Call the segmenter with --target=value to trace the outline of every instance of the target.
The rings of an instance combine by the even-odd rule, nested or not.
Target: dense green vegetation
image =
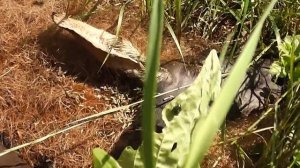
[[[162,16],[162,3],[157,0],[152,1],[146,0],[145,11],[151,11],[150,37],[147,55],[148,55],[147,69],[145,81],[143,111],[143,137],[144,141],[141,147],[136,151],[129,147],[124,151],[119,160],[119,164],[123,167],[197,167],[198,163],[202,160],[216,133],[220,127],[243,80],[248,66],[256,55],[260,56],[270,49],[274,43],[270,38],[276,39],[279,52],[279,59],[272,65],[271,70],[276,76],[286,79],[287,91],[274,107],[270,107],[248,130],[245,134],[254,132],[257,124],[264,118],[268,116],[274,116],[274,128],[273,135],[265,149],[263,154],[257,165],[264,167],[291,167],[299,165],[300,158],[299,151],[299,116],[299,94],[300,43],[299,36],[294,35],[298,32],[299,17],[297,2],[283,1],[273,1],[266,7],[266,2],[236,1],[225,2],[216,0],[204,3],[199,1],[182,1],[178,0],[165,2],[166,14]],[[155,75],[157,70],[160,44],[162,20],[164,16],[174,24],[178,40],[182,30],[189,29],[194,22],[198,23],[204,37],[210,38],[213,33],[224,18],[231,18],[234,23],[233,36],[230,43],[230,51],[226,53],[226,47],[222,54],[232,57],[236,52],[240,52],[237,61],[228,78],[220,91],[220,73],[219,63],[216,52],[212,51],[208,57],[198,77],[192,86],[170,103],[163,111],[164,120],[167,125],[162,134],[153,133],[154,109],[153,98],[156,86]],[[196,20],[192,17],[197,12],[201,14],[201,20]],[[250,38],[245,42],[239,38],[251,34]],[[286,36],[283,42],[279,39],[287,34],[291,34],[293,36]],[[209,108],[210,100],[214,100],[213,106]],[[179,112],[175,114],[173,110],[179,108]],[[192,93],[206,93],[197,95]],[[204,90],[201,92],[196,92],[196,90]],[[256,48],[259,43],[261,48]],[[181,142],[180,136],[184,138]]]

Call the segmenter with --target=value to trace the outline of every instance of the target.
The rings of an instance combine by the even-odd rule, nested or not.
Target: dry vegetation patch
[[[77,57],[84,57],[82,49],[77,49],[82,52],[72,58],[68,58],[77,52],[69,52],[78,47],[74,43],[68,44],[70,46],[62,46],[57,37],[53,39],[49,38],[42,42],[41,39],[46,34],[51,37],[48,27],[53,27],[50,16],[53,11],[63,11],[63,2],[47,1],[41,6],[35,5],[30,1],[0,1],[0,12],[3,14],[0,21],[1,46],[0,50],[0,109],[1,113],[0,132],[6,137],[5,143],[6,147],[10,147],[34,140],[60,128],[64,127],[67,123],[91,114],[124,104],[127,104],[129,100],[127,94],[120,92],[116,82],[109,86],[102,84],[113,78],[100,81],[87,75],[88,73],[85,69],[87,62],[74,61],[68,64],[67,60],[71,60]],[[51,138],[42,143],[25,149],[20,151],[21,156],[32,166],[39,162],[40,164],[54,161],[54,164],[60,167],[64,166],[71,167],[75,166],[82,167],[87,166],[91,164],[90,155],[91,148],[98,146],[107,150],[112,148],[113,143],[123,130],[130,122],[131,114],[124,118],[124,115],[117,114],[106,116],[96,121],[70,131],[68,133]],[[95,86],[98,81],[97,87]]]

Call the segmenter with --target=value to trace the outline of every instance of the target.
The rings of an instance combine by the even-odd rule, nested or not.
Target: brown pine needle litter
[[[137,97],[128,84],[123,82],[120,75],[104,68],[98,73],[101,63],[91,56],[76,40],[71,34],[58,28],[52,21],[51,16],[52,12],[63,13],[67,10],[71,16],[83,10],[79,0],[67,9],[66,0],[60,0],[56,1],[46,0],[37,3],[33,0],[0,0],[0,133],[1,141],[8,148],[36,140],[54,131],[62,129],[69,123],[93,114],[132,103]],[[54,167],[91,167],[91,150],[96,147],[100,147],[107,151],[111,150],[114,144],[122,133],[131,123],[136,114],[135,110],[131,109],[126,111],[107,115],[97,120],[78,127],[34,145],[21,149],[18,154],[31,166],[44,167],[52,163]],[[122,27],[121,36],[131,41],[131,43],[144,53],[147,45],[147,35],[148,19],[141,19],[140,1],[135,1],[126,7]],[[109,1],[103,1],[100,5],[98,11],[89,18],[87,22],[95,27],[103,29],[113,34],[121,5],[111,5]],[[187,33],[182,36],[180,44],[186,61],[201,60],[209,50],[209,44],[192,34]],[[166,30],[164,39],[161,60],[162,64],[174,59],[180,60],[181,56],[172,38]],[[216,158],[214,154],[223,153],[218,147],[214,147],[210,153],[212,156],[207,158],[203,165],[212,166]],[[228,167],[235,164],[230,158],[231,152],[219,162]],[[248,123],[241,121],[245,126],[244,131]]]
[[[0,20],[0,38],[1,42],[0,53],[0,133],[6,137],[6,147],[13,147],[39,138],[46,135],[55,130],[60,129],[68,123],[94,113],[122,105],[127,104],[130,100],[127,93],[121,93],[116,82],[106,86],[102,84],[112,79],[107,78],[97,83],[96,79],[89,72],[87,63],[92,61],[87,59],[83,49],[79,48],[74,51],[73,48],[78,48],[74,42],[65,46],[62,44],[73,39],[61,39],[66,40],[60,43],[60,39],[44,38],[49,37],[58,38],[60,37],[48,33],[47,29],[53,25],[52,21],[50,17],[53,11],[63,11],[63,2],[47,1],[41,6],[34,5],[31,1],[8,1],[0,0],[0,11],[2,14]],[[133,113],[125,114],[115,114],[106,116],[94,122],[87,124],[63,134],[47,140],[39,144],[22,149],[20,152],[21,157],[25,160],[32,166],[44,166],[42,165],[34,165],[40,163],[47,163],[50,159],[57,167],[86,167],[91,165],[91,149],[98,146],[109,151],[112,147],[113,143],[120,135],[125,128],[130,124]],[[76,61],[68,63],[67,59]],[[81,53],[75,56],[74,53]],[[82,57],[82,59],[75,59]]]

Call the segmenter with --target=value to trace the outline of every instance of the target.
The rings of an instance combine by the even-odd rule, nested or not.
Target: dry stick
[[[4,151],[0,153],[0,157],[5,155],[9,153],[23,148],[31,145],[39,143],[49,138],[57,135],[62,133],[79,126],[84,124],[88,122],[89,121],[87,121],[76,125],[74,125],[70,127],[65,128],[55,132],[49,134],[45,136],[35,140],[18,146],[5,150]]]
[[[9,68],[6,72],[1,75],[0,74],[0,79],[6,75],[12,71],[10,70],[12,70],[17,66],[12,66],[14,67]]]
[[[109,114],[114,113],[121,110],[127,109],[130,107],[134,107],[143,102],[143,100],[142,100],[123,106],[115,108],[101,112],[94,114],[78,120],[72,122],[68,124],[67,125],[66,127],[60,130],[56,131],[53,132],[47,135],[30,142],[5,150],[4,151],[0,153],[0,157],[5,155],[9,153],[26,147],[32,145],[39,143],[52,137],[58,135],[67,131],[85,124],[91,121],[93,121],[101,117],[102,116]],[[188,87],[192,84],[188,84],[181,87],[176,88],[159,94],[153,97],[155,98],[174,92]]]
[[[107,110],[112,112],[108,112],[106,111],[94,114],[69,123],[69,125],[72,125],[77,123],[87,121],[87,120],[89,121],[93,121],[91,120],[96,119],[103,115],[109,114],[120,110],[128,109],[129,107],[133,107],[137,105],[142,103],[144,101],[142,100],[135,102],[131,104],[115,108],[114,108],[110,110]],[[184,89],[190,86],[192,84],[187,84],[189,85],[185,85],[168,91],[161,93],[158,94],[153,97],[155,98],[160,97],[167,94],[183,89]],[[0,155],[1,157],[1,152]]]

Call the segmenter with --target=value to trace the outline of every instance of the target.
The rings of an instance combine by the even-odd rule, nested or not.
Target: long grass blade
[[[266,10],[257,24],[254,30],[246,44],[239,58],[233,68],[221,91],[220,95],[214,103],[211,108],[209,113],[207,117],[202,124],[198,121],[194,130],[194,137],[191,144],[191,150],[185,165],[186,168],[196,167],[203,158],[213,139],[216,133],[223,122],[230,107],[233,101],[246,74],[246,72],[254,54],[261,34],[261,30],[263,26],[264,22],[269,14],[273,8],[277,0],[272,0],[270,4],[266,9]]]
[[[165,19],[165,24],[173,39],[180,54],[182,60],[184,64],[185,70],[187,70],[186,67],[185,60],[180,46],[179,41],[174,32],[171,26],[166,18]]]
[[[156,75],[158,70],[159,64],[159,57],[161,48],[163,27],[164,8],[161,0],[153,0],[153,4],[151,12],[151,16],[149,36],[149,42],[147,50],[146,72],[145,76],[144,85],[144,101],[142,105],[142,136],[144,144],[143,156],[144,160],[144,166],[147,168],[152,168],[155,166],[154,163],[153,149],[154,145],[154,130],[155,112],[154,114],[155,106],[155,99],[153,99],[154,94],[155,96],[157,82]]]
[[[117,43],[119,39],[119,37],[121,30],[123,18],[124,17],[125,7],[129,1],[127,1],[127,2],[123,4],[120,10],[119,16],[118,18],[118,22],[116,28],[116,38],[115,43]],[[102,68],[106,62],[109,57],[111,53],[112,48],[116,46],[113,46],[115,45],[111,46],[110,50],[107,54],[98,71],[99,72]]]
[[[152,0],[145,0],[146,8],[147,12],[151,11],[152,4]]]
[[[231,43],[234,33],[233,31],[232,33],[230,33],[227,37],[225,41],[225,45],[224,43],[220,56],[220,63],[222,64],[225,59],[225,56],[227,52],[230,42]]]
[[[176,34],[179,41],[180,41],[181,35],[181,28],[182,16],[181,1],[182,0],[176,0],[174,1],[175,5],[176,19]]]
[[[186,25],[187,25],[190,18],[192,14],[197,8],[200,3],[200,1],[194,1],[190,2],[191,4],[189,5],[189,9],[187,11],[184,15],[182,20],[181,27],[186,27]]]

